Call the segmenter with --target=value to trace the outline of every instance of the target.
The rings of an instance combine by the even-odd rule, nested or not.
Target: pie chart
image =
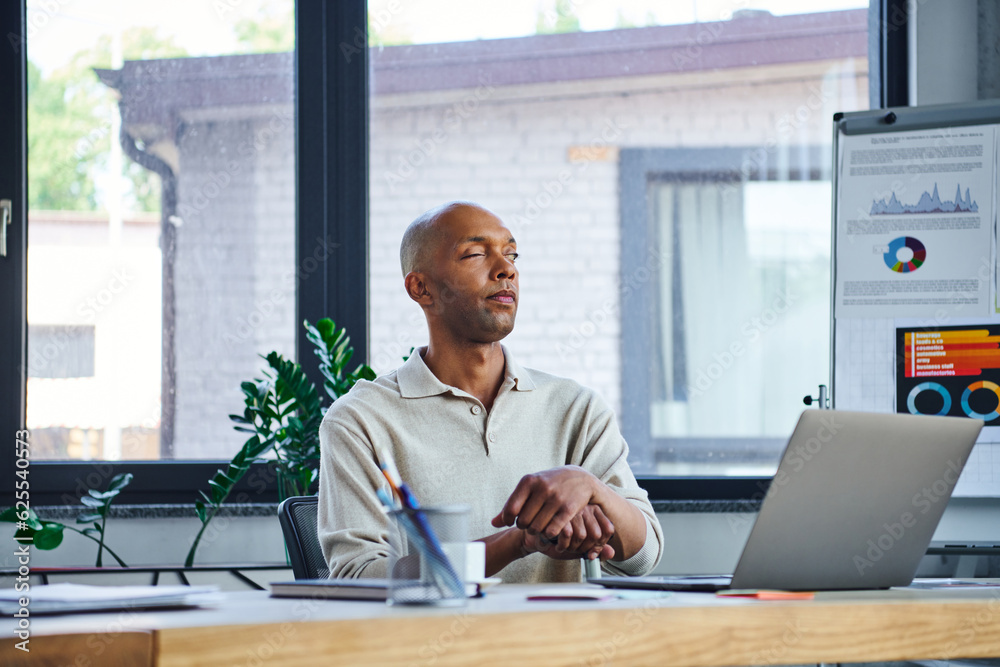
[[[923,264],[926,258],[926,248],[918,239],[905,236],[896,238],[889,243],[887,252],[883,255],[886,266],[893,271],[899,273],[908,273],[916,270]]]

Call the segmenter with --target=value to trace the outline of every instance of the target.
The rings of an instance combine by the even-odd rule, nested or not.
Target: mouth
[[[514,291],[510,290],[501,290],[486,298],[489,300],[493,300],[501,303],[513,305],[516,299],[516,295]]]

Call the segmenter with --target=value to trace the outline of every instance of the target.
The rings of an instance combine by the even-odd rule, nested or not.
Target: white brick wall
[[[257,355],[276,350],[290,357],[294,351],[294,130],[290,121],[276,131],[272,118],[189,125],[180,140],[181,165],[178,183],[178,209],[184,224],[178,229],[175,271],[176,303],[175,353],[176,373],[175,458],[232,457],[246,438],[233,430],[228,414],[242,412],[241,382],[260,376],[264,361]],[[239,153],[237,147],[254,145],[256,151]]]

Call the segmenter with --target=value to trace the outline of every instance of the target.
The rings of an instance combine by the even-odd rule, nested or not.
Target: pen
[[[429,559],[432,554],[431,549],[408,515],[393,501],[391,496],[381,487],[376,490],[376,495],[387,511],[400,514],[399,522],[421,553],[425,553]],[[431,571],[436,583],[440,589],[452,586],[450,582],[442,579],[438,568],[431,562]],[[391,486],[393,481],[389,480]]]
[[[391,454],[383,447],[378,447],[377,453],[380,460],[379,467],[394,492],[402,503],[401,522],[427,558],[439,586],[443,584],[457,597],[465,596],[465,589],[462,579],[458,576],[438,540],[415,496],[400,476]],[[379,497],[384,505],[389,497],[382,488]]]
[[[392,511],[398,509],[394,502],[392,500],[388,493],[384,489],[380,488],[376,490],[377,496],[387,510]]]

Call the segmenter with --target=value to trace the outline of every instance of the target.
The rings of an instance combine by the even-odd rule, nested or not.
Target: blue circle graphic
[[[1000,418],[1000,386],[992,382],[986,381],[980,381],[971,384],[964,390],[961,401],[962,409],[969,417],[981,419],[988,422]],[[983,389],[993,392],[997,396],[998,406],[991,413],[980,413],[973,410],[969,403],[969,399],[974,390]]]
[[[941,384],[934,382],[924,382],[913,387],[910,392],[907,399],[907,406],[911,414],[923,414],[917,410],[915,402],[917,396],[924,391],[930,390],[939,393],[943,399],[943,406],[939,412],[935,413],[937,415],[947,415],[951,408],[952,402],[950,394]],[[965,405],[965,399],[963,396],[963,405]]]

